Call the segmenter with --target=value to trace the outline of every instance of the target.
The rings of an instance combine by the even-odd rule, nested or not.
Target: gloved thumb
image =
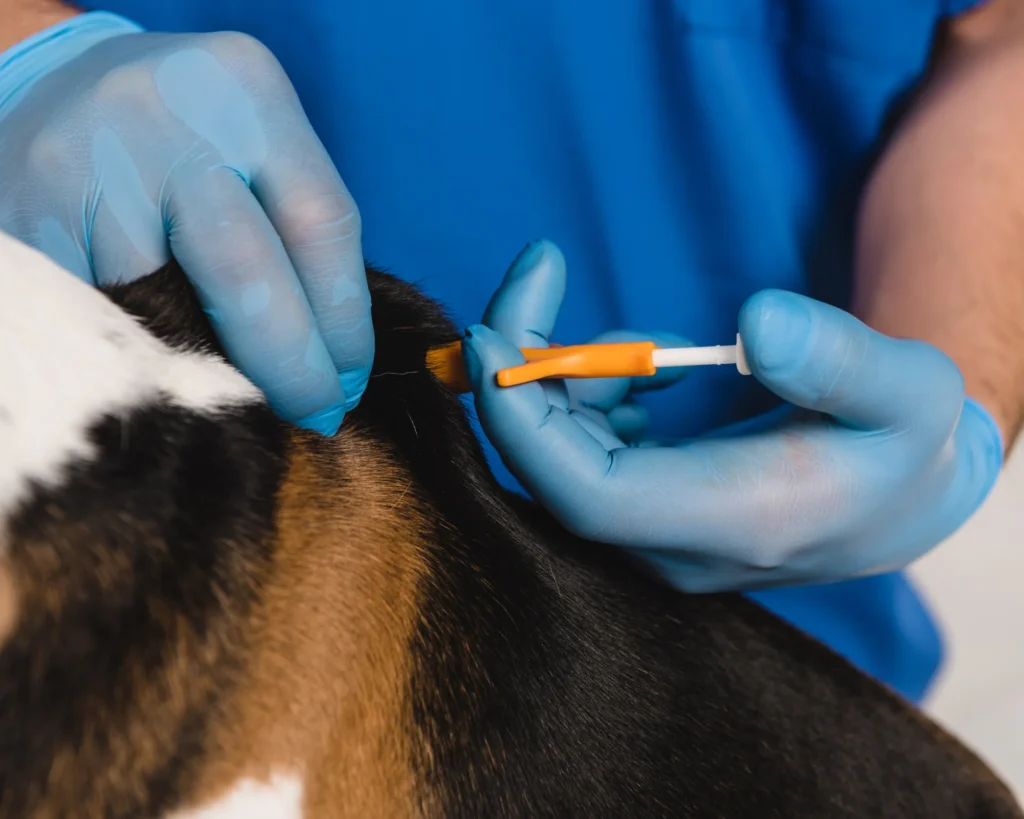
[[[964,381],[956,365],[938,349],[921,341],[891,338],[872,329],[844,310],[794,293],[768,289],[751,297],[740,311],[739,326],[752,372],[764,385],[791,404],[829,415],[851,429],[913,432],[913,440],[921,449],[930,450],[946,441],[956,427],[964,402]],[[926,413],[921,412],[922,405],[929,407]]]
[[[549,241],[541,239],[527,245],[516,258],[508,270],[502,283],[487,306],[482,323],[500,334],[515,347],[524,348],[547,347],[565,293],[566,269],[564,257],[558,247]]]
[[[510,470],[534,496],[542,500],[557,517],[560,511],[569,516],[582,503],[586,504],[585,489],[594,476],[603,475],[608,455],[607,449],[563,408],[551,405],[543,386],[537,381],[507,388],[498,386],[495,375],[499,369],[524,363],[523,355],[499,334],[482,325],[467,328],[463,346],[467,374],[475,395],[476,410],[484,430]]]

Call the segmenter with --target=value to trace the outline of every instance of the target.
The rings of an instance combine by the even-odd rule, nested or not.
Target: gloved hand
[[[747,589],[793,583],[828,582],[902,567],[954,532],[982,502],[1002,468],[1003,448],[999,429],[981,406],[966,398],[957,367],[934,346],[881,336],[841,310],[795,294],[768,290],[751,297],[739,315],[739,328],[755,378],[790,403],[761,418],[675,445],[627,446],[616,432],[624,430],[621,400],[637,380],[610,379],[585,386],[532,383],[504,389],[495,385],[495,371],[524,361],[516,347],[546,345],[564,292],[565,263],[555,246],[540,242],[519,256],[489,306],[483,323],[467,330],[463,350],[481,424],[514,475],[565,527],[584,537],[627,547],[649,561],[673,586],[692,592]],[[633,437],[644,420],[629,409],[628,433]]]
[[[146,33],[114,14],[90,13],[73,18],[0,55],[0,229],[43,251],[85,281],[101,284],[134,279],[158,268],[173,254],[189,276],[229,356],[267,395],[271,405],[286,419],[331,435],[365,389],[374,350],[357,208],[310,125],[283,70],[266,48],[241,34],[170,35]]]

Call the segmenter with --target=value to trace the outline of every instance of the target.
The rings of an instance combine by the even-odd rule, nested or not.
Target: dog
[[[460,338],[440,308],[407,283],[368,269],[377,346],[369,389],[330,440],[278,421],[257,389],[228,363],[184,274],[174,262],[147,277],[99,292],[32,250],[0,234],[0,819],[187,819],[383,817],[621,817],[1021,819],[1008,790],[978,758],[907,703],[823,646],[738,594],[683,595],[664,586],[618,550],[570,536],[539,508],[497,486],[459,402],[424,366],[427,349]]]

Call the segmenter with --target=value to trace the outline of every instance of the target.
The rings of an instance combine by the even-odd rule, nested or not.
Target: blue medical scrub
[[[388,0],[108,0],[95,6],[120,13],[151,29],[176,31],[243,30],[264,41],[282,62],[363,213],[366,259],[414,280],[449,305],[460,323],[476,322],[509,261],[527,240],[543,235],[561,245],[571,277],[555,340],[578,343],[608,328],[670,329],[704,345],[731,341],[742,301],[765,286],[795,290],[843,306],[850,297],[852,225],[865,173],[889,120],[924,72],[937,23],[975,0],[473,0],[433,0],[423,3]],[[909,697],[920,699],[939,664],[942,644],[930,617],[903,575],[894,574],[835,585],[759,593],[755,599],[823,640]],[[769,408],[773,398],[753,380],[708,367],[667,392],[642,398],[651,411],[653,435],[689,436]]]

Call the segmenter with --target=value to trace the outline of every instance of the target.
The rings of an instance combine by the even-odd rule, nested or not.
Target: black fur
[[[977,759],[895,696],[819,644],[738,595],[686,596],[667,589],[613,549],[571,537],[534,506],[501,490],[490,475],[459,401],[423,368],[427,348],[459,337],[440,309],[410,286],[369,270],[377,344],[373,376],[361,404],[346,421],[406,463],[433,523],[419,627],[409,648],[416,664],[408,692],[417,731],[413,765],[448,817],[684,817],[1000,819],[1021,816],[1002,787]],[[258,586],[277,484],[286,455],[283,426],[260,407],[212,422],[157,408],[133,416],[127,438],[117,419],[105,419],[95,432],[102,448],[125,446],[112,475],[83,469],[65,510],[29,505],[14,523],[36,546],[56,520],[80,519],[108,534],[129,559],[100,589],[72,575],[112,576],[54,543],[54,560],[93,569],[90,573],[48,569],[100,622],[82,622],[81,642],[51,647],[56,663],[45,679],[15,679],[41,648],[28,642],[0,653],[0,816],[12,816],[44,778],[47,756],[79,739],[96,715],[68,709],[125,701],[101,690],[128,652],[166,644],[168,621],[138,606],[141,599],[165,599],[169,610],[184,612],[200,647],[245,638],[224,625],[210,599],[218,591],[243,609]],[[172,345],[219,349],[182,272],[175,265],[109,294]],[[110,816],[154,816],[187,786],[203,741],[203,711],[233,683],[231,662],[214,670],[214,688],[198,692],[136,803],[120,805]],[[96,511],[86,501],[99,491],[117,493],[136,539],[105,503]],[[138,542],[138,534],[159,530],[169,548],[153,555]],[[210,550],[195,547],[238,535],[245,546]],[[46,640],[46,621],[33,625],[31,640]],[[111,720],[130,721],[138,714],[110,713]],[[84,604],[106,594],[102,607]]]
[[[266,406],[255,404],[212,419],[161,402],[100,420],[90,431],[97,457],[70,469],[58,493],[39,489],[9,522],[10,564],[23,595],[18,629],[0,651],[0,817],[33,816],[43,801],[62,816],[102,816],[154,817],[174,807],[193,781],[208,719],[219,697],[229,693],[246,634],[235,627],[241,618],[225,616],[225,605],[236,615],[248,609],[270,555],[275,496],[284,468],[285,430]],[[216,343],[184,277],[164,273],[157,288],[118,288],[110,294],[127,308],[147,317],[153,332],[177,345],[216,351]],[[178,669],[186,676],[208,674],[207,682],[186,693],[178,708],[166,704],[192,681],[177,679],[168,672],[168,651],[177,645],[187,652],[189,666]],[[141,765],[142,787],[128,787],[129,775],[118,781],[117,760],[126,753]],[[135,727],[134,741],[158,747],[154,760],[141,760],[119,742]],[[139,689],[151,685],[154,713],[138,712]],[[53,775],[54,759],[72,763],[62,776]],[[96,803],[82,804],[82,794],[97,794]]]
[[[29,816],[43,788],[50,788],[48,800],[76,816],[78,795],[93,791],[118,749],[84,752],[151,720],[155,730],[151,738],[165,751],[145,772],[144,792],[124,791],[112,800],[120,809],[116,816],[157,816],[190,787],[191,762],[202,747],[203,728],[218,696],[230,690],[235,652],[224,649],[245,639],[223,615],[224,600],[244,610],[251,600],[256,573],[269,556],[274,497],[283,466],[281,427],[264,406],[241,409],[229,423],[166,407],[143,408],[123,417],[105,417],[91,432],[100,454],[96,461],[72,470],[60,493],[41,492],[10,521],[11,563],[22,573],[17,583],[35,597],[54,596],[51,604],[24,605],[19,628],[0,653],[0,816]],[[186,704],[169,737],[160,733],[163,714],[141,714],[132,707],[138,699],[133,691],[110,688],[148,680],[159,689],[167,660],[166,650],[183,638],[197,669],[211,672],[211,683]],[[78,769],[58,784],[46,784],[54,759],[65,753]],[[160,701],[172,696],[171,691],[154,691]],[[204,652],[212,652],[214,660],[198,658]]]
[[[426,349],[456,336],[443,314],[412,287],[371,274],[377,346],[374,380],[353,419],[398,449],[448,525],[436,527],[431,584],[414,650],[420,664],[412,694],[426,740],[422,762],[452,817],[508,816],[653,817],[1007,817],[1019,814],[968,753],[926,723],[905,703],[821,645],[739,595],[685,596],[668,589],[636,568],[620,551],[571,537],[535,508],[498,489],[456,399],[422,370]],[[382,373],[411,371],[416,375],[387,377]]]

